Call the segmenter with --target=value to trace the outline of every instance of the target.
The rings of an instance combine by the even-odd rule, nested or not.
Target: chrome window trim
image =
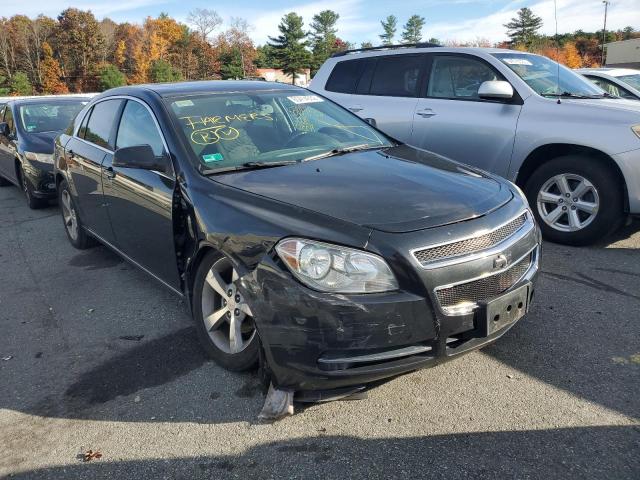
[[[99,100],[89,106],[89,110],[91,110],[98,104],[108,100],[121,99],[134,101],[144,106],[151,116],[162,141],[165,151],[171,160],[171,154],[164,135],[155,115],[149,106],[142,99],[127,95],[114,95]],[[96,147],[106,153],[114,154],[116,150],[110,150],[81,138],[78,135],[78,131],[82,124],[82,120],[74,129],[72,137],[94,147]],[[172,161],[170,162],[172,173],[172,175],[154,170],[150,170],[155,173],[175,181],[175,169]],[[88,110],[85,115],[89,113]],[[117,138],[117,131],[116,133],[116,140]]]
[[[520,240],[530,232],[535,226],[532,213],[529,209],[524,209],[503,223],[489,230],[474,233],[470,235],[416,248],[410,250],[411,257],[419,267],[426,270],[430,270],[444,267],[466,262],[490,256],[512,245]],[[415,253],[424,250],[443,246],[472,239],[489,234],[507,225],[515,220],[526,213],[525,223],[510,236],[490,248],[469,253],[454,256],[444,257],[440,260],[434,260],[424,264],[418,260]]]

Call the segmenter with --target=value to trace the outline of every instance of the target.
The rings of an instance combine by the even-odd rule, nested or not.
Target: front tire
[[[257,364],[259,353],[259,340],[252,311],[243,294],[238,288],[238,275],[229,259],[212,251],[205,255],[199,265],[194,281],[192,310],[200,342],[209,356],[226,369],[234,371],[244,371],[252,368]]]
[[[610,168],[594,159],[577,155],[568,155],[553,159],[536,169],[525,185],[525,193],[545,239],[557,243],[580,246],[592,244],[604,238],[618,228],[624,219],[623,204],[623,190],[617,175]]]
[[[82,226],[82,223],[77,213],[77,210],[69,189],[67,181],[63,180],[58,187],[58,201],[61,209],[64,227],[69,241],[76,249],[83,250],[93,246],[93,240],[86,232]]]
[[[33,194],[32,188],[21,166],[19,170],[20,174],[20,184],[24,194],[27,200],[27,204],[30,209],[39,209],[45,206],[47,202],[41,199],[36,198]]]

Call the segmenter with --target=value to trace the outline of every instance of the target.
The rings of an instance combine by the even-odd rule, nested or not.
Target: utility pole
[[[601,66],[604,66],[605,60],[605,52],[606,32],[607,12],[610,1],[606,0],[603,0],[602,4],[603,3],[605,7],[604,20],[601,51]]]

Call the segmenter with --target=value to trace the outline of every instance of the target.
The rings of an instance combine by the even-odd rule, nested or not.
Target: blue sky
[[[140,24],[146,16],[155,16],[164,11],[183,22],[189,11],[196,7],[215,9],[228,22],[231,17],[240,17],[246,19],[252,27],[251,35],[258,44],[264,43],[269,35],[276,35],[279,19],[287,12],[294,11],[302,15],[307,25],[314,14],[324,9],[331,9],[340,13],[339,36],[345,40],[354,42],[371,41],[376,44],[381,30],[379,20],[390,14],[396,15],[401,26],[411,14],[418,13],[427,19],[423,33],[424,38],[436,37],[442,40],[455,40],[466,41],[481,38],[497,41],[505,39],[505,30],[503,26],[514,14],[517,9],[527,6],[544,19],[544,33],[554,33],[553,0],[406,0],[397,2],[373,0],[249,0],[230,2],[216,2],[197,0],[130,0],[125,2],[94,0],[52,0],[44,1],[4,0],[1,14],[7,16],[19,13],[34,16],[40,13],[54,16],[71,4],[76,8],[91,9],[98,18],[109,17],[117,21],[128,21]],[[603,9],[602,0],[557,0],[558,10],[558,28],[560,32],[573,31],[577,29],[591,31],[602,28]],[[630,25],[640,30],[640,0],[613,0],[609,8],[608,27],[614,29]]]

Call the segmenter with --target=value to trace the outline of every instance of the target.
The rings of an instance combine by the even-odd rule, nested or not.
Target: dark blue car
[[[88,101],[86,97],[46,98],[17,99],[7,102],[0,110],[0,186],[14,184],[24,190],[30,208],[37,208],[46,204],[48,200],[56,198],[56,189],[53,177],[53,161],[54,139],[69,125],[76,115]]]

